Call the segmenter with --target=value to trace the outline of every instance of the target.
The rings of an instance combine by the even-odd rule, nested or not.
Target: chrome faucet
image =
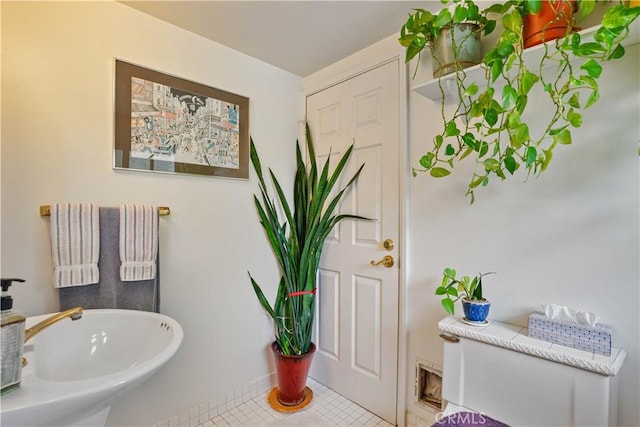
[[[54,315],[42,321],[30,328],[25,331],[25,336],[24,341],[25,343],[35,335],[57,322],[64,319],[68,317],[72,320],[76,320],[82,318],[83,308],[81,307],[75,307]]]

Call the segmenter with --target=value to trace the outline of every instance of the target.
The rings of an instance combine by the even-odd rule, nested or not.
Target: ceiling
[[[412,8],[421,7],[435,11],[441,8],[440,1],[245,1],[236,0],[232,1],[121,1],[125,4],[148,14],[300,76],[305,77],[389,36],[397,34]]]

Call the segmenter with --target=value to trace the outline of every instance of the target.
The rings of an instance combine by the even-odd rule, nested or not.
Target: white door
[[[398,171],[400,131],[399,124],[399,61],[394,60],[308,97],[306,101],[307,118],[319,161],[323,163],[330,150],[333,162],[338,160],[351,143],[356,143],[348,169],[342,175],[349,180],[360,164],[366,163],[357,183],[339,208],[344,213],[352,213],[376,219],[374,221],[343,221],[327,240],[320,269],[315,337],[317,349],[311,369],[311,377],[391,423],[396,424],[398,360],[398,307],[399,275],[397,253],[399,230],[399,175]],[[386,256],[394,257],[394,266],[371,265]],[[383,243],[388,239],[393,242],[387,250]]]

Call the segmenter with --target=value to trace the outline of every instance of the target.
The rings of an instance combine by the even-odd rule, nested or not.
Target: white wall
[[[47,219],[39,217],[38,206],[59,201],[93,202],[113,206],[123,203],[145,203],[170,206],[172,215],[161,218],[161,311],[180,322],[186,333],[181,349],[165,368],[111,409],[110,425],[150,425],[176,414],[182,409],[249,383],[271,372],[267,346],[273,338],[271,324],[260,307],[249,283],[247,269],[273,294],[278,270],[256,216],[252,196],[258,188],[252,172],[250,180],[229,180],[200,176],[160,174],[112,170],[113,130],[113,57],[250,97],[250,130],[265,164],[273,168],[288,188],[295,167],[294,144],[301,130],[302,108],[301,78],[146,15],[117,2],[2,2],[2,218],[2,276],[18,276],[28,281],[13,290],[16,307],[30,315],[57,311],[57,297],[53,289]]]
[[[178,320],[186,330],[182,349],[165,368],[111,411],[110,425],[148,425],[172,415],[187,406],[245,384],[271,371],[265,347],[272,337],[271,327],[249,288],[246,269],[267,283],[277,275],[273,259],[259,228],[251,200],[256,181],[236,181],[194,176],[112,171],[112,62],[115,57],[251,97],[251,132],[266,163],[285,176],[294,172],[293,147],[303,109],[299,78],[116,3],[2,3],[2,69],[1,274],[23,276],[28,282],[13,292],[17,307],[31,315],[57,310],[57,300],[51,286],[47,220],[38,216],[38,205],[61,201],[91,201],[106,205],[137,202],[171,206],[172,216],[161,218],[162,311]],[[485,290],[493,302],[491,318],[524,325],[528,314],[542,303],[553,302],[593,311],[615,328],[614,343],[630,353],[621,373],[620,425],[638,425],[639,329],[639,200],[637,141],[640,136],[638,45],[614,67],[604,70],[601,101],[586,114],[584,127],[575,133],[573,147],[559,147],[549,170],[538,179],[515,178],[479,191],[472,207],[464,197],[466,178],[462,172],[438,181],[424,175],[410,179],[408,280],[406,284],[409,319],[407,386],[407,409],[419,411],[412,403],[415,357],[441,364],[441,346],[435,323],[444,315],[433,292],[444,266],[451,265],[464,272],[499,271],[486,281]],[[432,102],[413,93],[410,97],[410,163],[416,164],[435,128],[438,109]]]
[[[470,159],[452,175],[439,180],[423,174],[410,181],[410,266],[408,288],[409,333],[408,406],[412,412],[422,413],[414,401],[413,381],[416,357],[442,364],[442,346],[437,330],[437,321],[445,315],[433,293],[441,279],[443,267],[450,266],[465,274],[493,271],[499,272],[484,279],[484,293],[492,302],[490,318],[525,326],[528,315],[542,304],[555,303],[594,312],[614,328],[613,345],[627,349],[628,357],[620,373],[619,424],[629,426],[639,425],[639,281],[639,185],[640,89],[638,45],[629,48],[624,58],[607,66],[600,80],[601,101],[584,113],[584,126],[574,131],[573,146],[558,146],[548,170],[537,179],[531,178],[526,182],[523,173],[504,182],[494,181],[486,188],[476,190],[476,203],[470,205],[464,195],[473,164]],[[410,96],[411,165],[416,166],[439,125],[439,105],[413,92]],[[539,96],[528,103],[535,109],[530,116],[544,115],[545,109]],[[414,85],[427,78],[423,72]],[[423,68],[430,72],[430,64],[425,63]]]

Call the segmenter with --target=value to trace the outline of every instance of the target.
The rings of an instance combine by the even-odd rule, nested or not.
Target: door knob
[[[380,260],[376,262],[375,260],[371,260],[371,265],[376,266],[381,264],[387,268],[391,268],[394,264],[394,259],[391,255],[386,255]]]
[[[390,251],[394,249],[394,243],[392,239],[387,239],[383,242],[383,246],[385,249]]]

